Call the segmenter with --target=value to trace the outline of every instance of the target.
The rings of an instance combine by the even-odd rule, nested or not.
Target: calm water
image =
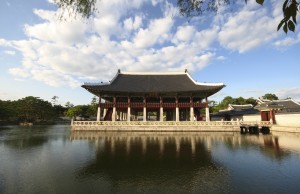
[[[119,133],[71,132],[69,126],[56,125],[58,126],[27,127],[11,127],[0,130],[0,193],[300,193],[300,134],[278,133],[264,136],[242,135],[238,133]]]

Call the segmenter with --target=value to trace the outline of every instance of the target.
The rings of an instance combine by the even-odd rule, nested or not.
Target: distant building
[[[259,110],[255,109],[254,108],[252,104],[240,105],[229,104],[227,109],[225,110],[221,110],[217,113],[215,113],[211,114],[211,119],[214,120],[222,120],[226,121],[237,120],[244,120],[243,116],[244,117],[246,115],[259,115]]]
[[[264,99],[258,99],[257,101],[258,105],[255,108],[259,110],[260,110],[261,117],[262,121],[272,121],[275,125],[277,122],[277,120],[275,115],[289,114],[296,113],[300,113],[300,103],[297,102],[292,99],[278,100],[272,100],[272,101]]]
[[[278,100],[274,100],[272,101],[264,99],[257,99],[257,106],[252,106],[251,104],[243,105],[237,105],[229,104],[227,110],[222,110],[217,113],[211,114],[211,120],[221,120],[228,121],[232,120],[253,121],[269,121],[274,124],[285,126],[300,126],[300,103],[299,103],[292,99]]]

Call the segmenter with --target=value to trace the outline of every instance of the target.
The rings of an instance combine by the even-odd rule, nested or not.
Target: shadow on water
[[[177,193],[184,192],[229,192],[229,189],[226,169],[212,160],[211,152],[207,149],[206,142],[206,137],[197,137],[190,135],[177,134],[169,135],[171,134],[147,133],[138,133],[122,135],[111,133],[93,133],[93,131],[87,139],[95,143],[97,147],[96,151],[95,158],[78,170],[76,174],[77,178],[83,180],[90,177],[99,178],[100,174],[110,180],[117,192],[121,189],[120,183],[134,187],[134,190],[129,186],[126,191],[122,186],[122,192],[137,192],[136,188],[141,189],[145,192],[173,192]],[[82,139],[81,133],[72,133],[71,138],[76,139]]]

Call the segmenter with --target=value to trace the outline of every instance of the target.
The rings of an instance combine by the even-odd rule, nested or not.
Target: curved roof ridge
[[[131,75],[182,75],[186,73],[184,72],[178,72],[180,71],[176,72],[175,71],[173,72],[131,72],[123,71],[121,72],[120,73],[120,74]]]
[[[185,73],[194,84],[204,86],[225,86],[225,84],[220,82],[218,83],[210,83],[198,82],[193,79],[187,71]]]

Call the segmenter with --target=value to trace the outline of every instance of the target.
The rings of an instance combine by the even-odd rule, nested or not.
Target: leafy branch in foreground
[[[202,14],[207,11],[212,11],[216,12],[221,6],[228,5],[231,3],[234,3],[234,1],[226,0],[178,0],[177,5],[179,9],[179,13],[184,16],[189,17],[197,16]],[[294,32],[295,31],[295,27],[297,23],[296,18],[297,18],[297,14],[299,10],[299,2],[296,0],[285,0],[282,7],[283,14],[283,18],[280,22],[277,28],[277,32],[283,25],[283,30],[286,34],[289,30]],[[256,0],[256,3],[263,5],[264,4],[264,0]],[[250,0],[245,0],[245,4],[246,3]]]
[[[66,11],[70,14],[74,13],[75,15],[79,14],[80,15],[84,18],[89,18],[96,10],[95,4],[97,0],[53,0],[53,1],[63,12],[64,13]]]
[[[295,0],[285,0],[282,8],[284,17],[280,22],[277,29],[278,31],[283,25],[283,29],[286,34],[288,31],[289,30],[294,32],[295,30],[295,26],[297,23],[296,19],[297,17],[297,12],[300,10],[298,9],[299,3]]]
[[[232,4],[236,0],[177,0],[177,4],[180,14],[187,17],[192,17],[201,15],[208,11],[213,12],[217,12],[221,6]],[[80,15],[84,18],[89,18],[96,10],[95,3],[96,5],[97,0],[52,0],[61,9],[63,14],[66,10],[70,14]],[[283,18],[276,29],[280,31],[281,27],[286,34],[289,31],[295,31],[295,27],[297,24],[296,18],[299,11],[299,0],[284,0],[282,8]],[[263,0],[256,0],[256,3],[263,5],[265,1]],[[245,0],[246,4],[249,0]]]

